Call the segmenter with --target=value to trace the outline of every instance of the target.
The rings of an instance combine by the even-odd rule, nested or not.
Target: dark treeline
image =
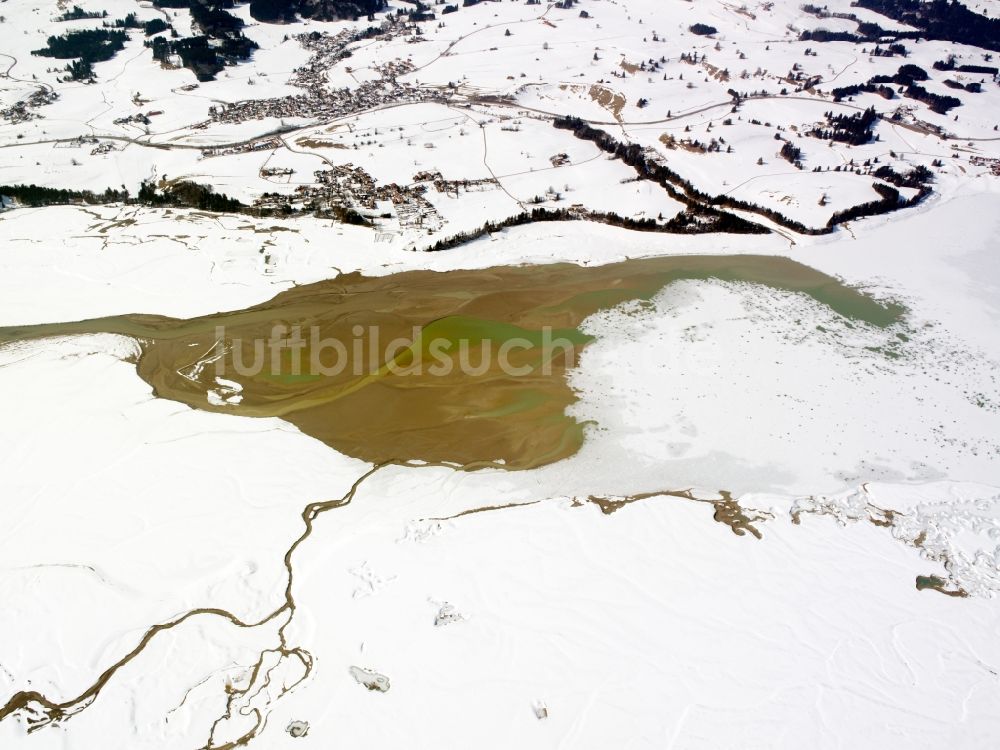
[[[397,8],[397,16],[406,16],[407,20],[414,23],[424,22],[434,20],[436,16],[432,8],[420,0],[413,0],[415,7],[412,11],[401,8]]]
[[[887,165],[884,165],[875,170],[872,175],[897,187],[902,187],[922,189],[933,179],[933,173],[925,166],[919,165],[905,174],[900,174]]]
[[[821,17],[847,18],[855,21],[858,25],[856,33],[840,31],[834,32],[822,29],[804,31],[800,36],[800,40],[822,42],[848,42],[852,43],[877,42],[890,36],[897,40],[922,38],[966,44],[996,51],[1000,49],[1000,20],[976,13],[959,0],[855,0],[854,5],[879,13],[901,23],[914,27],[917,31],[892,31],[882,28],[879,24],[860,20],[852,13],[831,13],[814,5],[807,5],[802,8]],[[888,51],[893,54],[897,51],[890,47]]]
[[[930,77],[926,71],[915,65],[907,64],[900,67],[893,76],[879,75],[874,76],[866,83],[832,89],[833,101],[839,101],[862,92],[877,93],[888,99],[894,98],[895,93],[887,84],[892,84],[902,87],[904,96],[926,103],[932,111],[945,115],[950,109],[961,106],[962,102],[955,97],[930,93],[916,82],[928,81]]]
[[[70,31],[60,36],[48,36],[46,47],[32,51],[32,55],[52,57],[59,59],[79,58],[83,61],[91,63],[108,60],[123,48],[127,37],[126,31],[104,28]]]
[[[143,27],[143,23],[139,21],[138,16],[133,12],[129,12],[124,18],[116,19],[110,22],[105,21],[102,25],[106,28],[129,29],[138,29]]]
[[[891,99],[895,98],[895,92],[891,87],[884,85],[876,85],[869,82],[862,84],[857,84],[833,89],[832,94],[835,102],[839,102],[847,98],[855,96],[862,92],[875,93],[886,99]]]
[[[982,85],[978,82],[970,82],[966,84],[956,81],[947,79],[942,82],[946,86],[953,89],[962,90],[972,93],[982,93]]]
[[[993,66],[969,65],[965,64],[961,65],[956,64],[956,56],[952,55],[945,60],[940,60],[933,63],[933,69],[941,71],[953,71],[995,76],[1000,72],[1000,68]]]
[[[716,206],[756,213],[792,230],[804,234],[826,233],[822,230],[812,229],[773,210],[726,196],[711,196],[697,189],[694,185],[666,166],[649,161],[638,144],[626,144],[618,142],[608,133],[592,127],[577,117],[564,117],[555,119],[555,127],[573,131],[576,137],[594,142],[601,149],[616,156],[635,169],[640,176],[658,183],[675,199],[685,204],[689,211],[717,221],[719,227],[715,231],[738,233],[761,233],[767,230],[738,216],[717,210]]]
[[[707,36],[716,34],[718,31],[715,27],[701,23],[697,23],[689,27],[689,31],[697,35]]]
[[[757,207],[723,196],[712,197],[699,191],[689,182],[666,166],[648,161],[640,145],[620,143],[607,133],[592,127],[578,117],[559,117],[554,120],[554,127],[572,131],[577,138],[591,141],[602,150],[617,157],[637,171],[640,177],[651,180],[661,185],[672,198],[684,204],[689,212],[697,217],[700,224],[713,227],[710,231],[750,234],[767,233],[766,229],[735,215],[717,210],[712,204],[753,211],[765,215],[769,209]],[[808,228],[794,222],[799,228],[808,233]]]
[[[117,190],[109,188],[102,193],[95,193],[87,190],[81,191],[36,186],[34,184],[0,185],[0,196],[12,199],[24,206],[37,207],[56,205],[87,204],[93,205],[124,202],[128,201],[129,195],[127,190]]]
[[[66,65],[65,70],[67,71],[69,80],[78,81],[85,81],[90,82],[94,80],[95,74],[91,63],[81,60],[74,60]]]
[[[168,39],[162,36],[154,38],[150,44],[154,59],[165,61],[169,54],[176,54],[180,57],[182,65],[195,73],[197,79],[201,81],[210,81],[228,64],[249,59],[257,47],[256,43],[241,33],[219,40],[204,36],[199,36],[176,39]]]
[[[250,0],[250,14],[255,20],[267,22],[290,22],[295,20],[296,15],[320,21],[332,21],[342,19],[352,19],[356,20],[362,16],[369,16],[384,9],[386,5],[385,0]]]
[[[904,95],[908,97],[924,103],[933,111],[939,114],[946,114],[949,110],[962,105],[961,100],[953,96],[935,94],[928,91],[923,87],[916,84],[911,84],[904,90]]]
[[[0,186],[0,195],[13,199],[23,206],[36,207],[55,205],[77,205],[82,204],[97,205],[113,203],[123,203],[132,205],[182,207],[218,212],[242,212],[248,209],[246,205],[223,194],[215,193],[210,187],[187,181],[180,181],[159,189],[150,182],[143,182],[136,197],[132,197],[127,189],[107,189],[100,193],[84,190],[71,190],[19,184]]]
[[[857,33],[842,31],[831,31],[823,28],[803,31],[799,37],[799,41],[832,42],[847,42],[857,44],[868,42],[877,43],[881,39],[887,36],[896,36],[905,37],[909,35],[896,32],[888,32],[875,23],[861,21],[853,14],[833,14],[838,17],[845,17],[857,22]],[[909,53],[902,44],[895,42],[884,48],[877,45],[870,54],[876,57],[900,55],[904,57]]]
[[[894,76],[876,76],[869,80],[872,84],[893,83],[904,87],[904,96],[920,101],[928,105],[931,110],[940,114],[944,114],[951,109],[962,105],[961,100],[951,96],[934,94],[929,92],[917,83],[930,80],[929,74],[919,66],[908,64],[900,67]]]
[[[822,29],[804,31],[800,34],[799,41],[813,41],[821,43],[826,42],[842,42],[861,43],[868,40],[867,38],[850,32],[836,32]]]
[[[874,57],[891,57],[896,56],[907,57],[909,53],[907,49],[904,45],[897,43],[892,43],[883,48],[878,45],[868,53]]]
[[[1000,71],[997,67],[991,66],[967,65],[960,65],[955,69],[959,72],[964,72],[976,74],[996,76]]]
[[[225,10],[226,7],[232,7],[229,3],[193,0],[189,4],[192,19],[205,36],[217,39],[223,39],[230,35],[238,33],[244,26],[244,21]]]
[[[102,28],[74,30],[59,36],[49,36],[46,47],[32,51],[32,55],[53,57],[59,59],[74,59],[66,67],[70,80],[92,81],[95,77],[93,63],[112,59],[123,48],[128,38],[127,29],[142,29],[147,36],[167,30],[171,27],[160,18],[147,22],[141,22],[135,12],[130,12],[123,18],[103,22]],[[87,18],[107,18],[107,12],[91,13],[84,12],[77,5],[61,16],[59,20],[73,20]],[[234,21],[239,21],[231,16]]]
[[[503,220],[487,222],[477,229],[464,232],[439,240],[426,249],[432,252],[454,248],[507,228],[545,221],[574,221],[587,220],[636,231],[684,234],[698,234],[718,231],[701,222],[696,215],[682,214],[665,223],[660,223],[653,219],[636,220],[613,213],[585,211],[566,209],[552,209],[539,207],[527,212],[523,212]],[[752,233],[767,233],[767,229],[751,224],[758,230]]]
[[[525,225],[533,222],[550,221],[564,221],[580,218],[571,214],[567,209],[552,210],[541,208],[536,208],[529,212],[523,212],[511,217],[496,222],[488,221],[478,228],[441,239],[426,249],[433,252],[451,249],[496,232],[506,228]]]
[[[800,169],[802,168],[802,152],[800,148],[785,140],[780,150],[780,156]]]
[[[190,37],[174,38],[157,37],[144,43],[152,49],[154,59],[165,63],[171,55],[178,55],[183,66],[191,70],[201,82],[212,80],[226,65],[249,59],[258,45],[242,33],[244,21],[225,10],[234,6],[232,0],[155,0],[156,7],[189,8],[194,23],[202,34]]]
[[[371,18],[372,14],[384,10],[387,6],[386,0],[250,0],[250,16],[258,21],[277,23],[293,22],[299,16],[319,21],[332,21],[344,19],[356,20],[364,15]],[[234,0],[153,0],[156,7],[189,8],[193,14],[200,12],[196,6],[203,6],[213,15],[220,11],[224,12],[234,7]],[[209,21],[211,28],[207,28],[198,20],[198,24],[206,35],[215,36],[223,29],[218,24],[227,25],[232,22],[220,17],[213,21]],[[234,15],[226,13],[235,20],[240,21]]]
[[[876,83],[887,82],[891,81],[900,85],[910,85],[917,81],[927,81],[930,77],[926,71],[918,66],[913,64],[904,64],[898,68],[897,72],[891,77],[886,77],[876,76],[871,80]]]
[[[19,184],[0,186],[0,196],[15,200],[22,207],[37,207],[59,205],[104,205],[116,203],[149,207],[189,208],[220,213],[238,213],[260,218],[267,217],[294,218],[298,216],[311,215],[348,224],[371,226],[371,222],[352,208],[341,206],[322,208],[313,203],[297,210],[288,205],[272,208],[248,205],[212,190],[210,186],[198,184],[190,181],[180,181],[159,187],[148,181],[141,184],[137,194],[133,197],[127,189],[108,189],[100,193],[84,190],[71,190]]]
[[[1000,19],[993,19],[974,12],[956,0],[860,0],[855,4],[921,30],[894,35],[901,37],[917,37],[961,43],[993,50],[1000,50]]]
[[[925,185],[921,187],[916,195],[909,199],[902,199],[899,192],[896,188],[879,183],[873,183],[872,188],[882,197],[878,200],[869,202],[836,212],[831,216],[828,222],[828,227],[832,228],[839,224],[861,218],[890,213],[905,208],[915,206],[924,200],[932,191],[930,187]]]
[[[193,208],[215,212],[241,212],[249,207],[244,204],[223,194],[216,193],[208,186],[188,181],[175,182],[158,189],[152,182],[146,181],[141,184],[136,201],[141,206],[164,206]]]
[[[108,14],[106,10],[98,11],[86,11],[79,6],[74,5],[71,9],[56,17],[55,21],[64,21],[106,18]]]
[[[95,77],[93,63],[112,59],[124,46],[128,38],[127,33],[120,29],[99,28],[70,31],[60,36],[49,36],[46,47],[32,51],[31,55],[52,57],[58,59],[72,59],[65,67],[69,80],[92,81]]]
[[[835,114],[831,112],[826,112],[827,128],[815,128],[809,131],[808,135],[826,140],[831,140],[857,146],[870,142],[873,138],[873,129],[880,117],[873,107],[869,107],[866,111],[850,114]]]
[[[163,20],[164,19],[156,18],[143,23],[143,31],[146,36],[150,36],[167,30],[172,27]]]
[[[898,191],[880,183],[875,183],[875,189],[883,197],[879,200],[834,213],[825,226],[820,228],[811,228],[772,209],[741,201],[725,195],[709,196],[665,166],[649,162],[638,145],[620,143],[607,133],[592,127],[578,117],[560,117],[555,120],[554,127],[571,130],[579,138],[592,141],[606,152],[613,153],[635,169],[640,176],[658,182],[671,196],[685,204],[694,216],[691,220],[698,223],[698,211],[703,210],[715,215],[728,216],[742,223],[735,228],[713,228],[709,231],[725,231],[739,233],[756,233],[767,232],[764,228],[733,215],[717,211],[715,206],[754,213],[769,219],[779,225],[804,235],[819,235],[831,233],[838,224],[854,219],[893,211],[915,205],[928,196],[932,191],[926,183],[930,178],[929,170],[920,167],[909,174],[910,179],[916,180],[919,174],[920,193],[909,200],[901,200]],[[888,194],[889,189],[894,193],[894,198]],[[870,115],[862,119],[870,119]]]

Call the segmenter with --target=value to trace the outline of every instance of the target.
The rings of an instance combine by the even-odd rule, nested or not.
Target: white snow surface
[[[220,230],[220,223],[135,211],[136,224],[108,230],[109,241],[31,241],[44,221],[93,221],[78,209],[21,210],[4,219],[4,325],[133,311],[191,315],[260,302],[289,285],[328,276],[333,268],[380,273],[419,267],[443,269],[568,259],[594,263],[663,252],[781,252],[908,304],[914,329],[933,322],[908,359],[891,364],[865,351],[877,334],[843,330],[833,316],[804,298],[745,285],[685,281],[666,288],[644,312],[625,306],[589,318],[585,328],[597,337],[570,381],[581,395],[573,414],[596,422],[580,455],[537,471],[464,474],[433,468],[390,468],[370,477],[350,506],[324,514],[295,560],[297,612],[287,635],[317,658],[310,680],[275,703],[259,743],[278,742],[289,720],[309,720],[309,738],[335,737],[382,746],[605,746],[616,738],[634,746],[831,746],[844,736],[863,748],[899,741],[930,748],[947,736],[963,747],[978,747],[998,730],[995,590],[999,507],[995,413],[969,404],[966,389],[994,390],[997,267],[986,255],[995,229],[987,219],[952,241],[950,227],[984,211],[994,196],[971,193],[930,205],[910,218],[790,248],[778,238],[655,237],[584,224],[531,225],[452,251],[429,255],[376,245],[364,234],[299,223],[273,270],[260,262],[253,233]],[[133,372],[128,339],[94,335],[6,348],[0,369],[5,507],[2,584],[6,601],[0,678],[6,686],[68,696],[133,647],[145,628],[197,607],[221,607],[251,622],[280,604],[286,577],[281,556],[300,531],[304,503],[339,497],[366,469],[280,422],[198,412],[154,397]],[[267,625],[245,632],[205,615],[169,632],[113,679],[92,706],[57,728],[25,735],[15,722],[0,723],[5,746],[94,748],[110,732],[135,748],[197,747],[222,707],[222,684],[240,677],[275,635]],[[610,517],[571,498],[689,488],[710,499],[720,488],[736,492],[744,507],[769,511],[758,541],[712,521],[712,506],[664,496],[628,505]],[[952,571],[977,598],[953,599],[913,588],[915,575],[947,574],[931,550],[948,553]],[[863,482],[873,505],[906,513],[909,525],[885,529],[870,524],[856,498]],[[347,672],[350,665],[373,669],[393,681],[385,695],[360,689]],[[157,222],[205,234],[193,247],[165,238],[139,240]],[[824,497],[825,513],[791,524],[791,512],[811,498]],[[465,619],[444,629],[432,625],[442,602],[454,603]],[[443,520],[471,508],[537,503]],[[908,544],[923,530],[934,535],[923,554]],[[531,707],[543,699],[550,715],[540,723]]]
[[[330,120],[272,117],[200,128],[213,104],[302,93],[289,78],[310,56],[289,34],[363,27],[366,22],[250,24],[245,32],[261,45],[252,60],[194,88],[192,72],[158,66],[136,34],[114,59],[97,64],[98,84],[60,82],[62,62],[29,54],[59,29],[55,5],[9,0],[3,8],[0,105],[7,108],[45,83],[61,95],[25,123],[0,122],[0,182],[96,190],[166,177],[196,180],[244,201],[315,184],[314,170],[362,166],[378,184],[410,185],[419,171],[440,171],[445,180],[496,180],[482,191],[426,192],[442,225],[401,228],[397,214],[373,231],[314,218],[276,219],[128,206],[67,206],[0,210],[0,327],[134,313],[190,317],[262,303],[282,290],[357,270],[370,275],[564,261],[591,265],[669,253],[784,255],[907,307],[906,340],[887,358],[890,333],[847,322],[805,297],[745,284],[687,281],[666,287],[649,305],[626,304],[590,317],[583,327],[596,338],[569,379],[579,398],[570,413],[590,426],[579,454],[537,470],[462,472],[439,467],[386,467],[364,479],[350,505],[323,512],[293,558],[296,614],[280,636],[280,619],[244,629],[209,611],[159,633],[78,714],[29,734],[23,711],[0,721],[0,748],[190,750],[204,747],[232,688],[252,688],[211,736],[220,747],[266,720],[248,747],[497,748],[988,748],[1000,737],[1000,276],[996,125],[1000,90],[991,82],[947,116],[909,99],[863,94],[835,105],[824,91],[895,71],[904,59],[871,57],[852,44],[798,42],[802,29],[853,29],[842,19],[817,19],[791,0],[762,3],[586,0],[570,10],[487,1],[424,25],[424,42],[398,37],[361,41],[327,75],[331,86],[355,89],[387,61],[411,61],[402,82],[512,100],[430,102],[373,108]],[[135,372],[131,339],[95,334],[0,347],[0,707],[19,690],[70,701],[133,650],[150,627],[199,609],[227,610],[247,624],[263,619],[285,601],[285,553],[302,532],[306,505],[342,497],[372,467],[335,452],[281,420],[238,417],[239,384],[220,379],[208,398],[234,414],[200,412],[156,397]],[[551,127],[546,113],[577,115],[646,148],[700,189],[757,203],[817,228],[836,211],[873,198],[872,179],[845,168],[874,158],[901,171],[936,160],[934,195],[917,208],[850,223],[829,236],[636,233],[588,222],[534,223],[435,254],[411,250],[541,204],[551,209],[573,204],[638,219],[675,216],[683,206],[593,145]],[[825,113],[871,106],[882,112],[877,141],[851,148],[804,135]],[[910,62],[928,69],[949,54],[982,65],[982,51],[941,41],[907,42]],[[199,148],[265,135],[281,125],[293,126],[273,149],[206,157]],[[762,536],[738,535],[713,516],[724,492],[731,492]],[[273,651],[281,636],[315,659],[309,678],[279,698],[277,685],[297,683],[302,665]],[[80,0],[84,9],[159,18],[159,10],[123,0]],[[734,153],[666,148],[663,135],[707,141],[723,135]],[[655,494],[605,515],[589,498],[687,491],[697,500]],[[823,79],[819,93],[800,92],[784,78],[796,63]],[[918,576],[938,576],[970,595],[954,598],[914,586]],[[804,170],[780,158],[776,132],[804,150]],[[837,0],[822,5],[895,29],[887,18]],[[595,84],[624,97],[617,114],[590,97]],[[114,121],[139,110],[159,110],[148,130]],[[734,115],[726,89],[765,91]],[[388,692],[365,690],[351,672],[388,677]],[[678,60],[695,49],[732,80]],[[187,10],[167,10],[182,36],[191,32]],[[711,39],[687,32],[696,21],[719,28]],[[295,170],[284,182],[261,173],[265,166]],[[625,68],[664,57],[656,74]],[[114,146],[95,155],[79,135]],[[251,681],[258,658],[273,682]],[[289,737],[291,722],[309,722],[306,736]],[[995,17],[995,0],[968,3]],[[950,94],[936,71],[927,89]]]

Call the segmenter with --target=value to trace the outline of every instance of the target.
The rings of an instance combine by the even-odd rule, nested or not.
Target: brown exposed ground
[[[603,108],[611,112],[617,120],[621,120],[621,113],[626,103],[624,95],[600,85],[591,85],[589,92],[590,97],[595,101]]]
[[[129,315],[72,323],[0,329],[0,343],[55,335],[106,332],[132,336],[141,344],[137,373],[154,388],[156,395],[206,410],[258,417],[280,417],[341,452],[376,463],[413,460],[449,463],[471,469],[491,465],[521,470],[556,461],[576,453],[583,440],[583,426],[564,412],[576,397],[564,377],[590,339],[577,329],[585,317],[628,300],[649,298],[675,279],[713,279],[754,283],[807,294],[845,316],[883,327],[897,321],[902,310],[888,307],[826,275],[788,259],[763,256],[671,256],[587,267],[563,264],[439,272],[415,271],[374,278],[353,274],[287,291],[265,303],[245,310],[183,320],[144,315]],[[294,348],[269,345],[299,328],[303,345]],[[499,355],[503,345],[509,346],[506,369]]]

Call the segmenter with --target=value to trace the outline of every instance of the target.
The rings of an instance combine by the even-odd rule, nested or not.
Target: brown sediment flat
[[[564,412],[576,397],[564,377],[590,339],[578,329],[586,316],[628,300],[649,299],[671,282],[684,279],[715,279],[756,284],[805,294],[846,317],[883,328],[900,320],[903,308],[884,304],[824,274],[789,259],[766,256],[671,256],[639,259],[601,266],[558,264],[440,272],[414,271],[376,278],[353,274],[285,291],[266,303],[242,310],[183,320],[135,314],[71,323],[0,329],[0,343],[51,336],[108,332],[134,337],[141,347],[136,370],[158,395],[204,410],[256,417],[279,417],[343,453],[379,464],[404,460],[454,464],[470,470],[488,465],[525,470],[573,455],[583,442],[583,426]],[[271,338],[274,325],[299,326],[307,343],[298,356],[286,349],[273,368],[269,351],[263,371],[243,376],[235,365],[254,361],[254,342]],[[308,343],[312,326],[320,339],[339,339],[351,355],[356,341],[362,343],[361,359],[349,356],[349,366],[337,374],[317,375],[312,363],[332,367],[337,357]],[[466,341],[469,365],[477,366],[490,343],[494,355],[482,372],[471,375],[458,366],[458,346]],[[527,374],[508,374],[498,366],[496,354],[501,344],[521,340],[508,360]],[[240,384],[242,401],[220,404],[217,377]],[[399,337],[404,345],[391,363],[381,353],[386,343]],[[547,346],[541,331],[553,327],[552,338],[567,341],[567,351]],[[433,374],[432,364],[440,370],[447,361],[453,366],[449,374]],[[381,343],[374,348],[368,331],[377,327]],[[431,354],[431,342],[450,348]],[[399,365],[414,370],[401,375]],[[413,327],[423,328],[414,340]]]
[[[622,111],[626,103],[624,95],[602,86],[594,84],[590,88],[589,93],[590,97],[602,107],[610,111],[616,119],[620,119]]]
[[[598,506],[604,515],[610,515],[631,504],[662,497],[686,500],[713,505],[714,511],[713,518],[716,522],[729,526],[735,535],[743,536],[748,532],[758,539],[762,539],[762,534],[754,524],[758,522],[773,519],[772,513],[743,509],[729,491],[719,490],[720,499],[707,499],[696,496],[691,489],[657,491],[617,497],[599,496],[588,496],[587,501]]]
[[[916,576],[915,584],[917,591],[930,590],[937,591],[950,597],[965,598],[969,596],[968,592],[944,579],[934,575]]]

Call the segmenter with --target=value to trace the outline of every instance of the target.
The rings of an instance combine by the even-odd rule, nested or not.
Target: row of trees
[[[572,130],[577,137],[594,142],[602,150],[614,154],[636,170],[640,177],[657,182],[675,199],[685,204],[689,212],[702,217],[701,223],[711,225],[710,231],[753,234],[766,233],[766,229],[731,213],[719,211],[717,207],[739,210],[757,214],[802,234],[822,234],[829,230],[815,230],[772,209],[736,199],[727,195],[712,196],[698,189],[690,182],[666,166],[647,159],[642,148],[636,144],[622,144],[605,132],[590,126],[578,117],[556,118],[555,127]]]
[[[637,220],[611,212],[595,212],[576,209],[553,209],[539,207],[527,212],[523,212],[503,220],[486,222],[476,229],[460,233],[437,241],[426,249],[432,252],[451,249],[507,228],[543,221],[565,221],[588,220],[636,231],[685,234],[695,234],[718,231],[701,221],[695,215],[683,213],[665,223],[661,223],[651,218]],[[763,232],[767,231],[757,227]]]
[[[926,103],[932,111],[943,114],[963,103],[956,97],[931,93],[917,83],[929,80],[929,74],[919,66],[907,64],[900,67],[896,73],[891,76],[885,75],[876,75],[869,79],[867,83],[832,89],[835,102],[862,92],[877,93],[888,99],[894,98],[895,94],[886,84],[894,84],[903,88],[904,96]]]
[[[321,21],[332,21],[342,19],[357,19],[362,16],[369,16],[386,8],[386,0],[250,0],[250,14],[256,20],[266,22],[290,22],[295,20],[296,15]]]
[[[859,205],[833,214],[825,226],[820,228],[811,228],[772,209],[732,198],[727,195],[711,196],[699,190],[667,167],[647,160],[643,151],[637,144],[621,144],[607,133],[593,127],[577,117],[562,117],[555,120],[555,127],[570,130],[579,138],[592,141],[606,152],[613,153],[635,169],[641,177],[653,180],[665,188],[670,195],[688,206],[688,214],[693,222],[706,226],[700,216],[724,217],[703,231],[718,231],[740,233],[762,233],[768,230],[732,214],[716,211],[715,206],[754,213],[801,234],[812,235],[829,234],[838,224],[861,217],[885,213],[918,204],[933,192],[929,184],[932,175],[925,167],[918,167],[906,175],[899,175],[891,170],[875,174],[893,183],[897,179],[900,187],[920,187],[916,196],[903,201],[897,189],[875,182],[872,187],[882,196],[879,200]],[[860,116],[860,122],[870,122],[872,114]]]
[[[873,11],[916,29],[915,31],[889,31],[870,21],[860,21],[854,13],[830,13],[813,5],[805,5],[802,9],[823,17],[831,16],[853,20],[858,23],[857,34],[841,31],[835,32],[822,29],[803,32],[799,39],[817,41],[844,41],[856,43],[879,40],[889,35],[898,39],[917,39],[922,38],[966,44],[993,50],[1000,50],[1000,19],[993,19],[975,12],[958,0],[856,0],[853,5]]]
[[[934,69],[941,71],[954,71],[993,76],[999,75],[1000,68],[993,66],[970,65],[966,64],[958,65],[954,55],[950,55],[946,60],[933,62]],[[988,55],[985,57],[989,58],[992,56]]]
[[[0,197],[13,200],[22,206],[35,207],[54,205],[85,204],[95,205],[113,203],[126,202],[129,197],[128,189],[117,190],[109,188],[101,193],[95,193],[87,190],[79,191],[30,185],[18,184],[0,186]]]
[[[935,94],[916,84],[912,84],[903,91],[905,96],[927,104],[930,109],[939,114],[946,114],[949,110],[962,105],[961,100],[953,96]]]
[[[869,82],[862,84],[857,84],[833,89],[832,94],[835,102],[839,102],[843,100],[857,95],[862,92],[873,93],[880,95],[885,99],[895,99],[895,91],[891,87],[884,85],[876,85]]]
[[[126,203],[133,205],[183,207],[220,212],[234,212],[249,209],[246,205],[223,194],[216,193],[208,186],[186,181],[180,181],[159,189],[151,182],[143,182],[137,195],[133,198],[124,186],[120,189],[109,188],[99,193],[86,190],[72,190],[20,184],[0,186],[0,196],[12,199],[22,206],[35,207],[57,205]]]
[[[56,17],[56,21],[65,21],[106,18],[108,14],[106,10],[96,11],[86,11],[79,6],[75,5],[70,9]]]
[[[155,206],[184,207],[216,212],[239,212],[248,208],[245,204],[224,194],[214,192],[210,186],[198,184],[190,181],[180,181],[166,185],[159,189],[151,181],[146,181],[141,184],[136,201],[140,205]]]
[[[925,185],[912,198],[903,200],[898,190],[893,187],[879,183],[873,183],[872,188],[882,197],[878,200],[857,205],[834,213],[830,218],[827,225],[831,229],[842,223],[866,217],[890,213],[905,208],[917,205],[933,192],[930,187]]]
[[[919,32],[906,32],[896,35],[901,38],[914,36],[971,45],[992,50],[1000,50],[1000,19],[993,19],[970,10],[966,5],[955,0],[857,0],[856,5],[879,13],[899,22],[917,28]]]
[[[699,191],[689,182],[665,166],[647,160],[641,145],[620,143],[604,131],[594,128],[578,117],[557,117],[553,123],[556,128],[570,130],[578,138],[591,141],[606,153],[612,154],[636,170],[641,178],[652,180],[661,186],[671,197],[685,205],[689,214],[697,217],[697,224],[705,231],[713,231],[746,234],[759,234],[768,232],[763,227],[735,215],[717,210],[711,204],[718,200],[721,205],[722,197],[715,199]]]
[[[875,177],[899,187],[914,188],[921,189],[927,186],[933,179],[933,173],[925,166],[919,165],[908,172],[904,174],[899,173],[886,164],[877,169],[872,173]]]
[[[217,193],[209,186],[187,181],[180,181],[160,186],[148,181],[141,184],[138,192],[134,197],[123,185],[121,189],[110,188],[98,193],[86,190],[72,190],[20,184],[0,186],[0,197],[9,199],[24,207],[39,207],[57,205],[104,205],[117,203],[150,207],[167,207],[188,208],[221,213],[239,213],[259,218],[272,216],[291,218],[304,215],[314,215],[347,224],[371,226],[371,222],[352,208],[336,205],[322,208],[316,202],[297,209],[286,203],[265,207],[245,204],[222,193]],[[263,198],[277,199],[277,194],[264,194]]]

